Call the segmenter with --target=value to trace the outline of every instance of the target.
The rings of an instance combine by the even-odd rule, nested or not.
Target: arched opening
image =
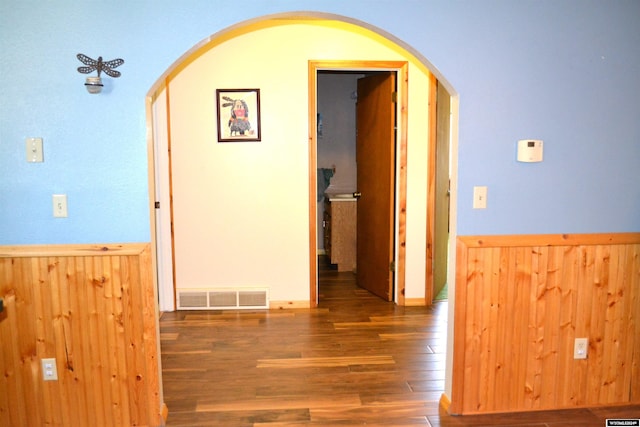
[[[177,60],[154,85],[147,95],[150,200],[157,202],[151,209],[151,227],[158,273],[157,277],[161,310],[175,310],[176,253],[182,253],[175,240],[174,227],[176,218],[180,219],[180,212],[175,211],[172,175],[177,148],[175,135],[189,126],[176,125],[174,119],[181,113],[171,104],[177,100],[185,82],[184,75],[192,70],[191,66],[219,47],[221,51],[245,37],[272,30],[282,32],[279,36],[287,40],[298,40],[286,34],[300,26],[314,25],[320,34],[316,43],[298,46],[298,51],[306,52],[305,66],[311,61],[381,60],[379,54],[361,57],[349,52],[337,55],[324,35],[342,31],[362,44],[375,46],[378,52],[385,50],[385,60],[408,62],[407,103],[400,114],[409,114],[406,131],[399,136],[410,142],[420,139],[424,143],[410,147],[399,145],[399,154],[408,156],[405,163],[398,163],[396,213],[396,302],[402,304],[429,304],[433,295],[428,291],[431,285],[429,251],[433,246],[429,234],[432,208],[426,203],[433,200],[430,194],[428,159],[433,148],[426,136],[413,137],[426,131],[425,123],[432,117],[426,114],[428,107],[416,105],[429,103],[429,86],[435,80],[451,98],[450,116],[452,124],[450,134],[452,167],[450,209],[451,239],[455,237],[455,228],[457,96],[449,84],[425,58],[393,36],[367,24],[336,15],[316,13],[286,13],[263,17],[240,23],[215,34],[200,43]],[[300,285],[300,270],[306,270],[309,284],[288,295],[276,290],[270,306],[314,306],[318,296],[314,294],[317,279],[316,262],[317,238],[314,192],[317,166],[314,162],[314,138],[317,131],[315,120],[303,113],[305,147],[301,145],[300,126],[296,130],[297,144],[280,145],[290,134],[279,133],[273,121],[274,110],[269,104],[277,91],[275,86],[268,97],[262,92],[262,142],[252,145],[224,146],[212,140],[208,141],[202,157],[215,156],[224,150],[229,160],[238,161],[237,168],[266,167],[260,160],[266,156],[283,156],[289,159],[295,173],[284,172],[280,163],[273,169],[282,181],[305,181],[304,191],[294,185],[289,188],[290,193],[275,200],[261,200],[259,205],[245,205],[243,200],[232,192],[245,192],[260,182],[226,168],[229,162],[216,164],[211,170],[216,171],[224,170],[227,175],[216,183],[223,187],[228,181],[239,182],[239,189],[215,195],[227,206],[237,203],[243,208],[225,217],[230,218],[244,212],[267,209],[270,203],[286,205],[295,216],[293,223],[297,228],[285,246],[295,243],[297,249],[288,248],[285,262],[298,265],[298,270],[288,281]],[[302,94],[295,92],[298,109],[307,105],[314,89],[309,83],[309,67],[296,71],[296,79],[303,79],[307,90]],[[277,80],[264,71],[274,59],[263,55],[270,50],[256,46],[256,72],[268,74],[254,81]],[[291,218],[282,218],[283,210],[278,212],[268,211],[263,222],[283,228]],[[247,242],[256,235],[263,251],[268,249],[270,236],[262,234],[258,228],[252,228],[251,237],[248,233],[239,240]],[[449,283],[453,283],[453,250],[449,249],[447,274]],[[223,88],[239,88],[227,75],[215,83]],[[242,269],[243,263],[255,261],[260,257],[256,253],[241,262],[231,262],[235,270]],[[279,79],[278,87],[283,89],[296,83],[287,77]],[[300,242],[307,238],[305,262],[300,262]],[[412,113],[423,107],[425,114],[413,122]],[[233,277],[228,273],[221,286],[233,286]],[[183,271],[203,260],[196,257],[185,264]],[[212,67],[227,67],[227,61],[210,61]],[[319,48],[312,50],[309,45],[321,45],[328,52],[320,57]],[[414,193],[401,193],[409,180]],[[247,249],[246,243],[244,248],[232,247],[230,253],[238,253]],[[189,77],[193,81],[203,76],[202,72],[197,72]],[[198,115],[209,106],[203,97],[203,108],[191,116]],[[294,195],[304,194],[302,206]],[[211,127],[206,129],[211,139],[215,133]],[[221,241],[233,243],[231,234]],[[214,111],[210,109],[203,115],[211,118]],[[258,280],[255,276],[247,276],[246,282]],[[192,141],[203,139],[203,135],[194,135]],[[305,175],[300,174],[301,158]],[[298,232],[305,228],[304,239]],[[270,154],[265,147],[278,151]],[[228,229],[228,223],[217,226]],[[199,206],[190,210],[200,212]],[[415,86],[423,86],[422,93]]]

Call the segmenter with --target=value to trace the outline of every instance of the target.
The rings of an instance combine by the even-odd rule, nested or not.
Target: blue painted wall
[[[163,1],[58,1],[54,2],[3,0],[0,4],[0,244],[84,243],[149,241],[146,134],[144,97],[152,85],[177,58],[208,36],[238,22],[268,14],[304,10],[334,13],[372,24],[406,42],[438,68],[460,95],[458,234],[503,234],[617,232],[640,231],[640,2],[635,0],[597,1],[590,0],[482,1],[367,0],[333,1],[285,0],[274,1],[246,0],[240,8],[218,0]],[[83,86],[85,76],[77,73],[79,51],[93,57],[125,58],[121,79],[107,80],[104,95],[88,96]],[[545,140],[545,162],[525,165],[515,161],[516,139],[533,138]],[[45,163],[30,164],[25,161],[24,138],[39,135],[45,140]],[[70,216],[64,220],[52,218],[51,194],[67,193]],[[471,210],[473,185],[489,186],[487,210]]]

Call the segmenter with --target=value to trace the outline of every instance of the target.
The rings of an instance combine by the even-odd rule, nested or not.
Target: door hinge
[[[395,261],[391,261],[389,265],[389,271],[394,272],[395,272]]]
[[[393,103],[397,103],[398,101],[398,96],[397,92],[392,92],[392,101]]]
[[[159,209],[160,207],[160,203],[161,202],[157,201],[155,203],[155,209]]]

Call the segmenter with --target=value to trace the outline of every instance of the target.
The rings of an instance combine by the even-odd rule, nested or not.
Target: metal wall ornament
[[[83,54],[79,53],[76,58],[86,65],[77,68],[78,72],[84,74],[88,74],[94,71],[97,71],[97,77],[90,76],[86,78],[85,86],[88,92],[92,94],[96,94],[101,92],[103,87],[102,81],[100,75],[102,71],[110,77],[116,78],[121,76],[121,72],[113,70],[124,63],[124,60],[119,58],[108,61],[104,61],[100,55],[97,60],[95,60]]]

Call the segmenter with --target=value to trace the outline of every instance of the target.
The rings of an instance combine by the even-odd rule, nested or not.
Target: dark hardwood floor
[[[310,310],[177,312],[164,314],[160,319],[164,396],[169,412],[167,426],[243,426],[268,427],[365,425],[376,426],[525,426],[533,427],[604,426],[606,418],[640,417],[640,406],[598,409],[455,417],[440,413],[438,403],[443,390],[446,340],[447,302],[440,302],[431,307],[399,307],[381,300],[356,286],[353,275],[320,268],[320,307]]]

